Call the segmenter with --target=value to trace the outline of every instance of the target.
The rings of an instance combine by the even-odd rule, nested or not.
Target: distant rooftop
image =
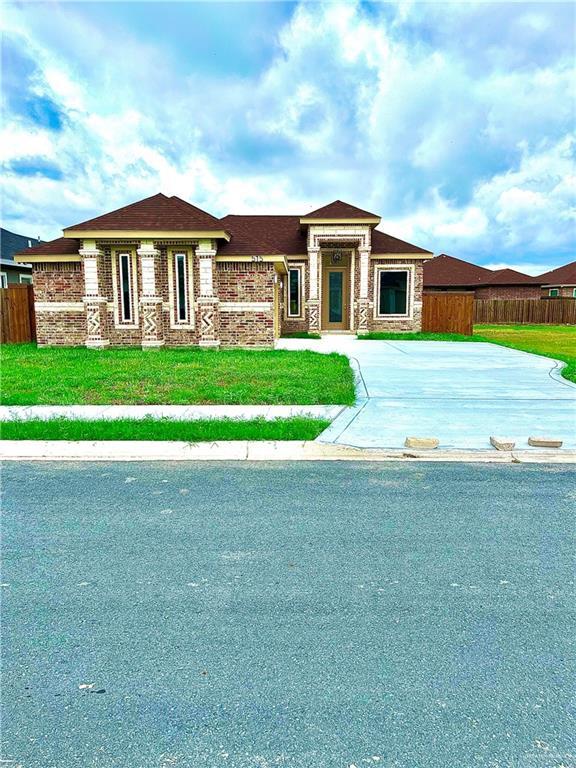
[[[44,241],[37,238],[27,236],[15,233],[0,227],[0,257],[2,261],[12,261],[15,254],[27,248],[36,246]]]

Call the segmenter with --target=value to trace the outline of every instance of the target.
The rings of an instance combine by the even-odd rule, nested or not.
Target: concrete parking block
[[[494,448],[500,451],[510,451],[514,449],[515,445],[515,441],[508,438],[504,438],[500,437],[490,436],[490,442]]]
[[[528,438],[528,443],[530,446],[544,448],[559,448],[563,446],[563,441],[555,438],[543,437],[538,437],[532,436]]]

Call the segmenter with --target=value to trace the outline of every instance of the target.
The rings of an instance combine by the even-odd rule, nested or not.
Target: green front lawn
[[[298,417],[268,421],[261,419],[246,420],[222,419],[187,421],[146,418],[142,420],[121,419],[115,420],[74,420],[62,418],[43,420],[10,421],[0,423],[0,437],[5,440],[65,440],[112,441],[116,440],[177,441],[193,442],[243,440],[313,440],[331,424],[328,420]]]
[[[38,348],[33,344],[2,345],[1,356],[1,403],[5,405],[132,404],[348,404],[354,403],[354,381],[347,357],[337,354],[326,355],[308,351],[266,350],[204,350],[196,348],[151,350],[129,349],[90,350],[83,348]]]
[[[576,327],[563,325],[541,325],[475,325],[474,330],[474,339],[478,341],[486,341],[561,360],[568,364],[562,371],[562,377],[576,383]]]

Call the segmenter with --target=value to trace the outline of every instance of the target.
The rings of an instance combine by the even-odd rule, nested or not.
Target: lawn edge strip
[[[190,420],[178,420],[148,417],[141,419],[122,418],[118,419],[84,419],[60,417],[49,419],[25,419],[0,422],[0,438],[4,441],[51,441],[92,442],[111,441],[132,442],[137,441],[194,443],[219,441],[312,440],[322,433],[332,422],[328,419],[300,416],[286,418],[266,419],[262,417],[249,419],[217,418]]]

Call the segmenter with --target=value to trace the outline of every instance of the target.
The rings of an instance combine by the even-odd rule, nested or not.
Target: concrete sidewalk
[[[403,449],[367,449],[314,441],[222,441],[193,443],[169,441],[67,441],[0,440],[0,460],[22,462],[30,461],[85,462],[112,461],[130,462],[149,461],[184,462],[207,461],[255,461],[259,462],[318,461],[369,461],[384,462],[404,460],[408,462],[419,461],[427,462],[496,463],[502,464],[517,463],[576,463],[576,451],[556,450],[529,450],[504,452],[495,450],[434,450],[422,451]]]
[[[401,449],[407,436],[438,437],[441,449],[479,450],[490,449],[490,435],[512,438],[518,449],[528,449],[528,436],[552,436],[563,440],[563,448],[576,449],[576,386],[559,376],[563,363],[551,359],[488,343],[468,342],[398,341],[363,341],[351,336],[326,336],[319,340],[282,339],[277,346],[287,349],[309,349],[324,353],[337,352],[347,355],[357,372],[357,403],[355,407],[344,410],[318,439],[319,441],[368,448]]]

